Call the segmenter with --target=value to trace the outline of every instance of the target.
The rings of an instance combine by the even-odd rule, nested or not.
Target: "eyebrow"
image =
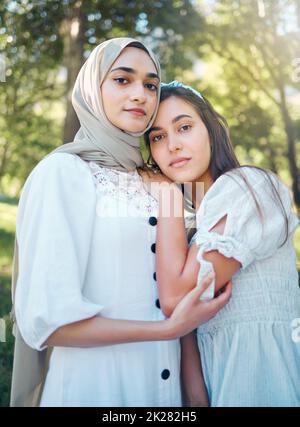
[[[192,118],[190,115],[186,114],[182,114],[177,116],[172,120],[172,122],[173,124],[177,122],[182,118],[189,117],[187,118]]]
[[[192,120],[192,116],[191,116],[187,114],[181,114],[177,116],[173,119],[172,120],[172,124],[176,123],[177,122],[181,119],[187,117],[187,118],[191,118]],[[149,133],[153,131],[158,131],[163,129],[160,127],[152,127],[149,131]]]
[[[138,73],[133,68],[125,67],[118,67],[111,70],[111,72],[122,70],[120,71],[124,71],[128,73],[134,74]],[[150,78],[155,78],[159,80],[160,80],[158,75],[155,73],[147,73],[146,76]]]

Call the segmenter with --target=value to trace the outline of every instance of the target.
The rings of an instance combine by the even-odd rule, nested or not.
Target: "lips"
[[[126,109],[125,111],[130,113],[136,116],[141,117],[146,115],[146,114],[145,110],[137,108],[132,108],[134,109]]]
[[[180,157],[175,159],[170,163],[170,165],[168,166],[177,168],[183,166],[188,163],[191,158],[184,157]]]

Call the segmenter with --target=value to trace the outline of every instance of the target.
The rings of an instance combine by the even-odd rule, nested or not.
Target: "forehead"
[[[145,73],[145,74],[152,73],[157,73],[157,71],[154,63],[150,57],[148,53],[141,49],[133,47],[126,47],[114,62],[111,69],[118,67],[125,67],[132,68],[138,72]]]
[[[155,120],[155,124],[159,124],[159,123],[172,121],[176,116],[183,114],[187,114],[193,118],[197,118],[198,114],[192,105],[188,102],[176,96],[171,96],[165,100],[160,103],[158,113]]]

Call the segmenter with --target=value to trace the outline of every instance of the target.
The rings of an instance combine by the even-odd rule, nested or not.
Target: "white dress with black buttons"
[[[60,326],[99,315],[114,319],[142,320],[153,321],[165,319],[159,307],[155,271],[155,250],[157,203],[145,190],[141,179],[137,172],[126,173],[98,167],[95,163],[86,163],[77,156],[58,152],[42,160],[28,178],[21,197],[17,221],[17,234],[19,245],[19,277],[16,296],[16,315],[22,336],[31,347],[41,350],[46,339]],[[54,347],[40,406],[181,406],[179,373],[180,363],[180,351],[179,340],[120,344],[91,348]]]

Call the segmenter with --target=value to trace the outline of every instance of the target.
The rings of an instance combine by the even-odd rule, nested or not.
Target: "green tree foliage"
[[[18,192],[29,172],[40,159],[55,147],[72,138],[78,125],[70,104],[70,95],[78,70],[92,49],[99,43],[108,38],[122,36],[134,36],[146,42],[159,56],[163,71],[163,80],[168,81],[177,78],[198,87],[229,121],[233,141],[241,161],[269,168],[289,179],[292,184],[295,200],[299,206],[299,174],[300,106],[290,100],[299,98],[300,65],[300,0],[155,0],[151,1],[87,0],[0,0],[0,52],[6,63],[6,82],[0,82],[0,191]],[[10,298],[10,270],[14,238],[14,230],[15,206],[1,203],[0,210],[0,319],[5,318],[7,325],[7,343],[0,343],[0,406],[8,406],[9,398],[13,342],[9,324]],[[292,67],[299,65],[298,75]],[[194,65],[200,65],[201,73]]]
[[[5,1],[0,4],[0,50],[6,62],[6,81],[0,84],[0,179],[6,176],[17,178],[22,182],[35,163],[53,147],[59,143],[59,126],[47,115],[47,107],[62,95],[62,87],[57,80],[56,71],[58,67],[57,60],[59,56],[50,39],[46,50],[39,38],[33,38],[31,34],[35,32],[35,25],[27,26],[23,25],[25,11],[21,8],[14,11],[13,2]]]
[[[200,16],[193,6],[194,2],[186,0],[162,1],[114,1],[50,0],[20,0],[16,1],[2,0],[0,7],[0,51],[5,53],[6,63],[6,82],[0,85],[0,178],[19,178],[19,188],[34,165],[48,152],[63,141],[68,142],[73,139],[79,124],[70,103],[70,95],[78,70],[94,46],[107,38],[130,35],[144,40],[159,53],[166,70],[177,68],[188,68],[191,64],[185,44],[190,41],[199,24]],[[7,180],[2,180],[2,191]],[[66,78],[61,78],[62,73]]]
[[[266,123],[253,115],[260,111],[260,117],[268,118],[269,130],[268,138],[264,137],[261,147],[264,154],[270,157],[271,167],[276,170],[276,162],[282,163],[279,156],[284,155],[287,161],[287,165],[290,175],[295,202],[300,208],[300,195],[299,144],[299,132],[295,118],[292,113],[292,107],[289,102],[289,94],[298,92],[300,87],[299,80],[295,78],[293,66],[295,59],[300,58],[299,1],[291,0],[220,0],[211,3],[211,9],[206,18],[203,31],[198,33],[194,43],[195,49],[201,55],[206,57],[208,61],[214,58],[222,68],[222,74],[220,78],[227,88],[223,95],[229,98],[228,104],[232,104],[233,110],[227,110],[234,120],[238,120],[239,115],[232,116],[231,111],[244,108],[242,115],[248,120],[259,120],[262,136],[266,130]],[[284,148],[280,148],[278,142],[272,140],[272,131],[279,136],[278,125],[284,137]],[[239,121],[238,129],[242,131],[244,126],[243,121]],[[242,133],[245,145],[250,136]],[[259,141],[253,139],[253,148]],[[255,131],[250,134],[255,136]],[[273,124],[270,128],[273,116]]]

